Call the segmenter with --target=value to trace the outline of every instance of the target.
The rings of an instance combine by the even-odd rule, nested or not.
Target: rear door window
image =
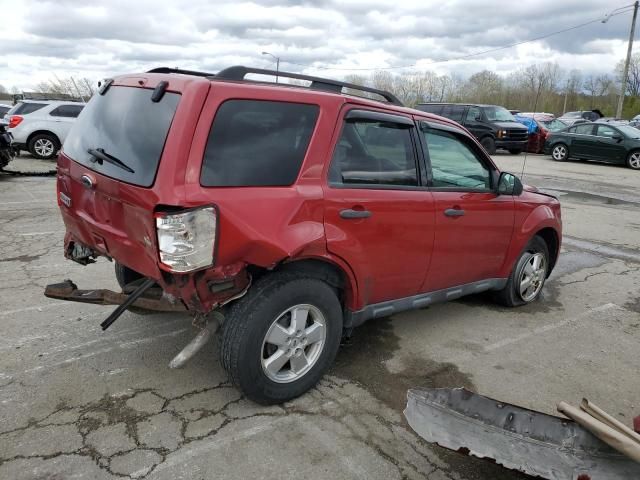
[[[83,105],[61,105],[56,108],[50,112],[51,117],[52,116],[64,117],[71,118],[75,118],[79,115],[83,108]]]
[[[441,115],[443,111],[444,105],[440,104],[422,104],[417,107],[419,110],[438,115]]]
[[[402,124],[387,122],[358,119],[345,121],[340,139],[335,149],[329,173],[329,183],[333,186],[340,186],[356,188],[360,185],[376,186],[380,185],[389,186],[418,186],[419,180],[414,147],[412,140],[412,133],[413,127]]]
[[[480,121],[482,116],[480,108],[472,106],[471,108],[470,106],[466,116],[466,122],[473,122]]]
[[[201,185],[212,187],[275,186],[288,186],[295,182],[307,150],[319,113],[318,105],[273,101],[245,100],[228,100],[219,107],[212,125],[205,150],[201,175]]]
[[[593,129],[593,125],[591,124],[583,124],[575,127],[575,129],[574,133],[579,134],[588,135],[592,135]]]
[[[460,105],[447,105],[444,109],[442,115],[454,121],[461,123],[463,120],[463,116],[465,107]]]
[[[63,147],[64,153],[77,162],[97,172],[131,184],[148,187],[153,184],[167,135],[180,99],[180,94],[167,92],[158,103],[151,100],[152,89],[118,86],[111,86],[103,95],[97,94],[93,96],[73,125]],[[91,149],[99,150],[125,164],[133,173],[115,163],[98,159],[87,151]]]

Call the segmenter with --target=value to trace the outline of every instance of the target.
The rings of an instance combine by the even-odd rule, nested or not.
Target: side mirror
[[[623,140],[623,136],[619,134],[614,134],[611,138],[614,140],[618,142],[621,142]]]
[[[519,178],[515,175],[508,172],[501,172],[498,182],[497,191],[497,195],[512,195],[517,196],[521,195],[523,191],[523,187],[522,183]]]
[[[480,116],[476,116],[475,119],[475,121],[480,122],[482,121],[482,117]]]

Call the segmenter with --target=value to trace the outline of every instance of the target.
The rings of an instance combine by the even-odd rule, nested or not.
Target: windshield
[[[640,137],[640,130],[637,129],[633,127],[627,125],[624,125],[615,127],[621,132],[627,137],[635,139],[639,139]]]
[[[104,175],[136,185],[148,187],[153,184],[165,141],[180,98],[179,94],[166,92],[159,102],[152,102],[151,97],[154,90],[130,87],[112,86],[102,95],[94,95],[75,122],[63,146],[64,153],[77,162]]]
[[[488,121],[497,121],[516,122],[515,118],[508,110],[503,107],[495,106],[490,107],[484,107],[483,109]]]
[[[563,122],[557,119],[553,119],[551,120],[539,121],[540,125],[541,124],[547,129],[551,131],[558,131],[563,129],[567,127],[567,125]]]

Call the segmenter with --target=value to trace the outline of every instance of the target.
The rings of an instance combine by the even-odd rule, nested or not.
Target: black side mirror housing
[[[619,134],[616,134],[612,136],[612,139],[618,142],[621,142],[623,140],[623,136]]]
[[[518,196],[522,194],[523,190],[523,185],[520,179],[515,175],[511,173],[507,172],[501,172],[500,175],[497,186],[497,191],[495,192],[499,195],[511,195]]]

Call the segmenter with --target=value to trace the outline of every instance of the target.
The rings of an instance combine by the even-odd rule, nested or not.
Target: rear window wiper
[[[105,152],[105,150],[101,148],[93,149],[89,148],[87,152],[94,157],[91,161],[96,162],[101,165],[105,161],[109,163],[117,166],[131,173],[135,173],[135,171],[128,166],[123,162],[117,158]]]

